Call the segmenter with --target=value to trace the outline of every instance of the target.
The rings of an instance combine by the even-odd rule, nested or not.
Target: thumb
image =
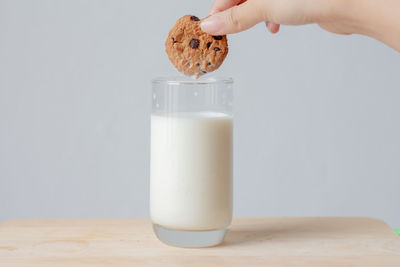
[[[202,21],[200,25],[202,30],[210,34],[217,35],[222,35],[240,32],[245,30],[255,25],[260,22],[265,20],[262,10],[257,4],[259,2],[256,0],[249,0],[238,6],[234,6],[222,12],[213,15],[209,17]]]

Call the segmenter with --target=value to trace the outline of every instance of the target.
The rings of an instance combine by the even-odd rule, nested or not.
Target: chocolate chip
[[[219,51],[222,50],[218,47],[215,47],[214,50],[215,51]]]
[[[197,63],[196,66],[200,66],[200,63]]]
[[[209,67],[211,65],[213,64],[210,62],[208,62]]]
[[[174,44],[175,43],[177,42],[174,37],[171,38]]]
[[[203,70],[201,70],[201,73],[206,74],[207,72]]]
[[[213,42],[208,42],[207,44],[207,48],[211,48],[210,47],[212,43]]]
[[[194,21],[200,21],[200,19],[199,18],[195,16],[191,16],[191,20]]]
[[[216,40],[222,40],[223,38],[223,36],[211,36]]]
[[[199,47],[200,41],[197,39],[192,39],[189,44],[191,48],[195,49]]]

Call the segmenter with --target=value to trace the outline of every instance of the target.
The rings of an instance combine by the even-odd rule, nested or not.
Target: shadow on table
[[[344,232],[342,223],[333,224],[325,218],[292,218],[267,220],[254,222],[242,223],[239,225],[234,225],[231,230],[227,234],[225,240],[221,245],[224,246],[232,246],[242,244],[252,244],[261,243],[266,241],[275,242],[292,242],[298,240],[314,240],[324,238],[328,239],[340,236],[349,232],[357,230],[360,226],[349,227],[348,224]]]

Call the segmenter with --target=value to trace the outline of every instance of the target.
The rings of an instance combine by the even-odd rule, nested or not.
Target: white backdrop
[[[152,1],[0,0],[0,219],[35,217],[148,217],[150,79],[156,76],[177,74],[164,51],[164,42],[168,32],[178,17],[189,13],[202,17],[206,15],[212,1]],[[278,35],[269,35],[261,24],[246,33],[229,36],[230,54],[216,75],[233,77],[235,81],[235,161],[234,216],[368,216],[383,219],[394,227],[400,227],[400,54],[376,41],[362,36],[337,36],[320,30],[317,26],[283,27]]]

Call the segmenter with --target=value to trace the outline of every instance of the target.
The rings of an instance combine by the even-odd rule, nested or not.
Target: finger
[[[257,5],[258,1],[255,0],[251,1],[247,1],[242,4],[238,6],[234,6],[224,11],[215,14],[204,20],[201,24],[202,30],[210,34],[217,35],[221,35],[240,32],[245,30],[249,28],[262,21],[265,21],[265,19],[261,9]]]
[[[215,0],[210,10],[209,15],[213,15],[214,14],[225,10],[241,3],[241,2],[245,2],[245,0]]]

